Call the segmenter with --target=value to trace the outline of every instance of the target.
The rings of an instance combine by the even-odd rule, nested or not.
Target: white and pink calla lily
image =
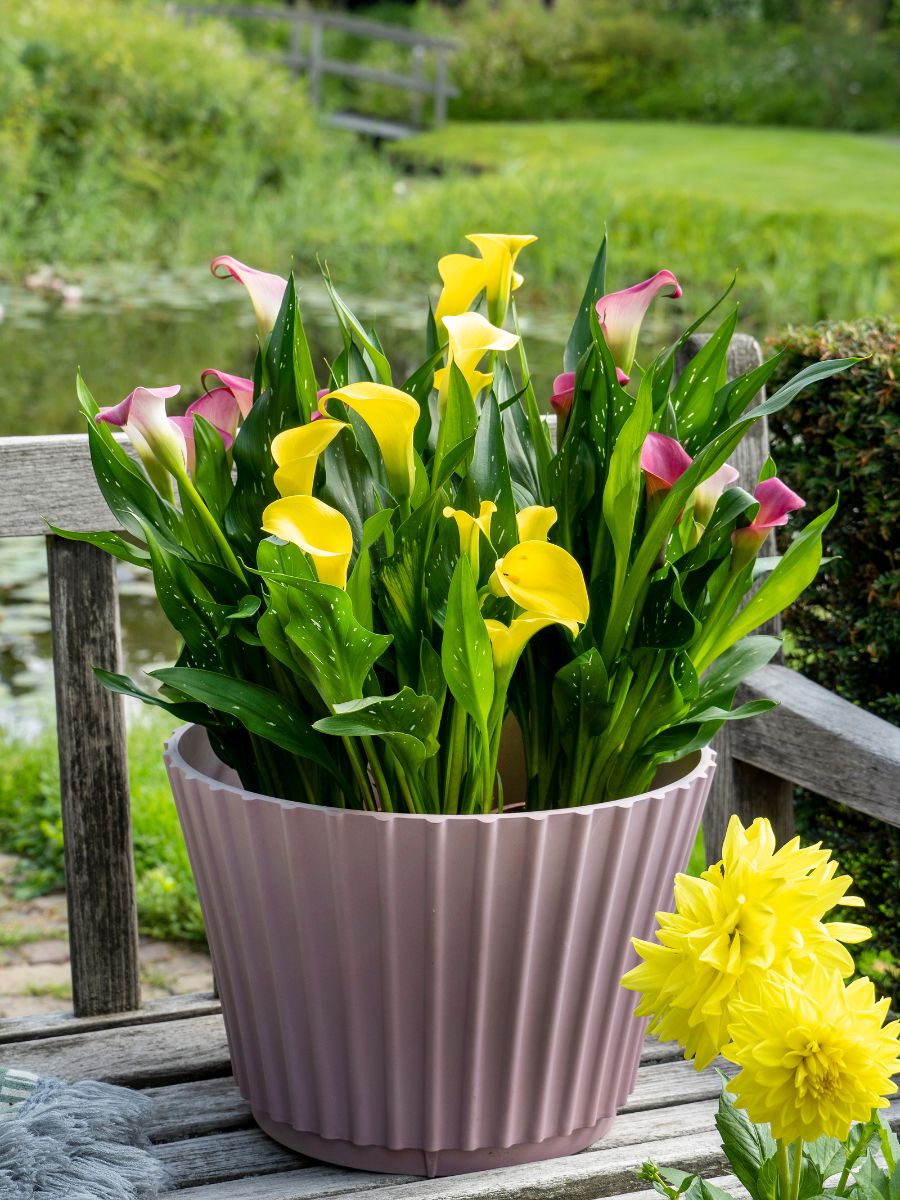
[[[216,389],[208,384],[208,378],[215,379],[220,387],[230,392],[237,404],[242,417],[246,417],[249,413],[253,403],[254,395],[254,385],[251,379],[226,373],[213,368],[206,368],[201,375],[201,384],[210,392]]]
[[[230,275],[244,285],[247,289],[256,315],[260,337],[263,342],[275,325],[288,282],[282,277],[254,269],[228,255],[221,255],[211,261],[211,271],[217,278],[224,278]]]
[[[724,464],[709,477],[698,485],[694,492],[694,501],[693,518],[700,525],[704,527],[708,524],[717,503],[723,492],[738,480],[739,472],[729,464]]]
[[[667,270],[661,270],[652,277],[629,288],[605,295],[597,301],[596,310],[608,345],[618,370],[627,375],[634,360],[640,328],[648,307],[656,296],[665,293],[674,300],[682,296],[682,289],[673,273]]]
[[[159,388],[137,387],[117,405],[100,409],[95,419],[124,430],[151,476],[156,482],[159,467],[172,474],[183,474],[187,461],[187,449],[183,432],[166,413],[166,400],[180,393],[180,384]]]

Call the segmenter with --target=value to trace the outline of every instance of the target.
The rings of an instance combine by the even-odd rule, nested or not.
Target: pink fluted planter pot
[[[632,1017],[637,997],[618,986],[621,974],[636,961],[629,938],[652,936],[657,909],[671,907],[674,873],[685,868],[715,769],[712,750],[692,756],[689,773],[645,795],[602,805],[537,813],[441,817],[369,813],[295,804],[243,791],[235,774],[215,757],[200,727],[187,727],[172,735],[165,756],[204,914],[236,1080],[259,1125],[274,1138],[312,1157],[353,1167],[434,1176],[526,1162],[577,1152],[603,1136],[634,1085],[646,1023]]]

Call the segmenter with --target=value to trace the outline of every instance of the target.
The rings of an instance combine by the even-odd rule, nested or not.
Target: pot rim
[[[629,808],[642,801],[652,799],[664,799],[676,792],[688,792],[696,781],[706,778],[715,767],[717,753],[708,745],[688,756],[689,760],[697,759],[688,772],[673,781],[634,796],[587,805],[532,811],[512,811],[503,813],[439,814],[423,814],[403,812],[385,812],[297,802],[256,792],[213,778],[191,764],[182,752],[182,741],[197,728],[204,737],[208,736],[204,727],[191,723],[175,730],[165,743],[164,760],[169,771],[176,771],[188,780],[197,783],[214,792],[230,794],[246,800],[264,801],[289,809],[298,809],[334,817],[375,819],[380,821],[411,820],[435,823],[475,820],[486,824],[519,820],[540,820],[563,814],[589,815],[600,809]]]

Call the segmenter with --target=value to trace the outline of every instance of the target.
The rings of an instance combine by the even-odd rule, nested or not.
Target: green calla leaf
[[[322,767],[349,793],[351,789],[336,766],[326,744],[313,731],[303,714],[276,693],[260,685],[211,671],[177,667],[160,669],[150,673],[152,677],[190,698],[219,712],[225,713],[239,721],[249,732]]]
[[[104,532],[92,533],[67,531],[48,523],[48,527],[53,534],[66,539],[90,544],[136,567],[149,568],[151,564],[150,554],[146,549],[126,540],[117,534]]]
[[[438,751],[438,743],[433,732],[435,724],[435,701],[430,695],[418,695],[408,686],[395,695],[371,697],[346,702],[336,705],[334,715],[315,721],[313,728],[321,732],[342,737],[374,736],[384,738],[396,752],[407,769],[418,770],[426,759]]]
[[[220,526],[234,487],[222,435],[202,415],[195,415],[193,425],[196,460],[195,484],[199,493]]]
[[[500,557],[518,542],[515,506],[503,433],[503,426],[496,398],[492,392],[483,402],[477,431],[474,442],[474,450],[469,475],[477,490],[479,500],[491,500],[496,504],[497,510],[491,521],[491,541]]]
[[[449,690],[457,701],[479,726],[485,726],[494,696],[494,673],[490,639],[482,618],[475,582],[468,559],[461,555],[456,565],[449,589],[441,656],[444,673]]]
[[[583,295],[564,351],[563,362],[563,371],[575,371],[578,364],[591,342],[591,330],[590,317],[596,303],[605,292],[605,282],[608,238],[605,232],[594,260],[585,290]]]
[[[362,625],[355,616],[351,600],[345,591],[331,585],[299,579],[286,591],[290,619],[286,627],[287,635],[302,655],[320,693],[329,705],[362,697],[366,679],[371,669],[392,643],[392,637],[374,633]]]

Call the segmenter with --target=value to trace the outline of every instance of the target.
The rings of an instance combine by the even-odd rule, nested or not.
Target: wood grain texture
[[[110,1014],[100,1014],[88,1017],[77,1017],[71,1012],[44,1014],[0,1020],[0,1044],[56,1037],[133,1025],[139,1025],[220,1013],[221,1002],[211,993],[195,993],[149,1000],[140,1009]]]
[[[747,722],[725,723],[713,743],[719,758],[703,820],[704,835],[710,862],[718,857],[730,816],[736,813],[746,826],[757,816],[768,817],[779,841],[789,840],[794,835],[793,788],[791,783],[771,773],[749,766],[734,753],[733,738],[738,726],[752,723],[755,718]],[[739,472],[741,485],[751,493],[769,452],[767,419],[762,417],[731,454],[730,462]],[[758,342],[748,335],[735,334],[730,345],[727,361],[727,375],[730,380],[759,366],[764,359]],[[708,339],[707,335],[696,334],[689,338],[676,363],[679,372]],[[762,632],[779,635],[782,625],[777,617],[762,627]],[[776,553],[774,534],[770,533],[761,550],[762,555]],[[753,399],[750,408],[755,407],[766,398],[762,389]]]
[[[262,1176],[295,1169],[311,1161],[273,1141],[256,1126],[247,1129],[188,1138],[181,1141],[157,1145],[154,1152],[166,1169],[168,1185],[172,1191],[194,1184],[217,1184],[234,1179],[242,1179],[248,1176]]]
[[[114,559],[90,545],[52,537],[47,539],[64,849],[74,1012],[78,1016],[129,1010],[140,1007],[137,925],[126,742],[122,698],[102,687],[91,670],[94,666],[120,671],[120,629]]]
[[[119,529],[95,481],[89,453],[87,435],[57,435],[41,437],[13,437],[0,439],[0,537],[48,534],[48,523],[57,527],[79,532]],[[117,440],[126,441],[121,434]]]
[[[220,1076],[230,1076],[231,1068],[222,1015],[208,1015],[176,1020],[0,1045],[0,1067],[16,1067],[42,1074],[52,1074],[66,1081],[91,1079],[137,1087],[145,1087]]]
[[[779,701],[780,707],[752,720],[736,723],[731,735],[735,755],[754,770],[771,772],[892,825],[900,827],[900,729],[787,668],[771,664],[752,676],[742,690],[742,699],[769,696]]]
[[[154,1102],[145,1131],[152,1142],[160,1143],[253,1126],[253,1120],[248,1102],[242,1098],[233,1077],[229,1076],[148,1088],[143,1093]]]

